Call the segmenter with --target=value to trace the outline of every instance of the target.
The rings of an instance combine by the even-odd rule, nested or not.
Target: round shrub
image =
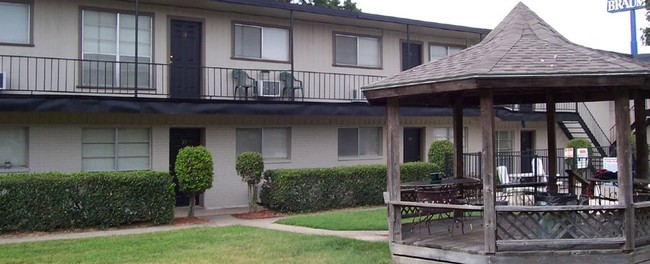
[[[262,154],[257,152],[244,152],[237,156],[236,163],[236,170],[244,182],[248,183],[249,209],[250,211],[255,212],[257,211],[257,184],[260,182],[262,174],[264,170],[264,163]]]
[[[187,195],[190,199],[190,208],[188,217],[194,217],[195,194],[202,194],[206,190],[212,187],[213,175],[213,163],[211,153],[203,146],[188,146],[181,149],[177,156],[175,164],[175,170],[179,185],[179,189]]]
[[[435,171],[443,171],[445,162],[445,157],[453,154],[454,150],[454,146],[452,142],[448,140],[438,140],[433,142],[430,146],[428,153],[429,162],[433,163]]]

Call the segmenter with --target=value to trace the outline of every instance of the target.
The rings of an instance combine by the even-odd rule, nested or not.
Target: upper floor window
[[[430,61],[432,61],[440,59],[457,53],[464,49],[464,47],[458,46],[453,46],[434,44],[430,44],[429,49]]]
[[[360,128],[338,128],[338,154],[339,158],[344,157],[372,157],[381,156],[382,146],[382,127],[362,127]]]
[[[82,130],[82,171],[123,171],[146,170],[150,170],[150,130],[147,128],[87,128]]]
[[[28,137],[28,129],[23,127],[0,127],[0,167],[8,168],[23,167],[23,168],[27,167]]]
[[[376,68],[381,67],[381,56],[380,39],[375,37],[366,37],[346,35],[339,34],[335,34],[335,64],[342,66],[350,66],[369,67]]]
[[[0,25],[2,25],[2,30],[0,30],[0,43],[13,44],[31,44],[31,28],[32,6],[31,1],[0,1]]]
[[[264,159],[290,159],[290,136],[291,138],[290,128],[242,128],[236,130],[236,154],[238,155],[247,151],[252,151],[262,153]]]
[[[135,15],[110,12],[103,12],[87,10],[82,11],[82,59],[86,60],[82,64],[82,86],[99,87],[135,87],[135,48]],[[152,17],[140,14],[138,24],[138,63],[138,87],[150,87],[150,64],[152,60]]]
[[[289,34],[288,30],[279,28],[267,27],[239,24],[234,24],[234,56],[238,58],[247,58],[280,61],[289,61]]]

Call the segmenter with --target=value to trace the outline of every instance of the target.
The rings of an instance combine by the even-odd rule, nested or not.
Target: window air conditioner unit
[[[279,97],[281,92],[280,87],[280,82],[278,81],[262,80],[258,82],[258,96],[265,97]]]
[[[6,81],[7,77],[5,73],[6,72],[0,71],[0,90],[2,90],[6,89]]]

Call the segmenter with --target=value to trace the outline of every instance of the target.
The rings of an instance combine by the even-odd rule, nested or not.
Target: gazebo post
[[[635,232],[634,227],[634,209],[632,205],[633,178],[631,168],[631,153],[630,130],[630,120],[629,105],[630,93],[627,88],[620,88],[615,90],[615,112],[617,161],[618,165],[618,181],[619,193],[618,202],[625,207],[624,221],[623,226],[625,242],[624,250],[633,250],[635,246],[635,241],[634,236]]]
[[[389,202],[401,201],[400,186],[400,163],[399,147],[400,139],[399,135],[400,130],[399,121],[399,98],[389,98],[387,101],[387,162],[387,190],[389,194]],[[390,203],[388,204],[389,232],[389,242],[401,242],[402,238],[401,211],[399,206]]]
[[[486,89],[481,91],[480,104],[480,120],[482,131],[482,174],[484,202],[484,227],[485,247],[486,253],[496,253],[496,219],[495,196],[494,190],[495,188],[495,166],[494,125],[493,100],[494,94],[492,90]]]
[[[454,144],[455,148],[454,155],[455,163],[454,170],[454,174],[456,178],[461,178],[467,176],[463,174],[463,117],[463,100],[461,96],[457,96],[454,103],[453,114],[453,122]]]
[[[636,178],[643,179],[648,179],[648,158],[647,137],[647,133],[646,126],[647,128],[646,113],[645,114],[646,107],[646,103],[645,99],[641,96],[638,90],[633,90],[634,104],[634,111],[636,128],[635,132],[636,146]]]
[[[556,126],[556,116],[555,114],[556,110],[555,99],[550,89],[546,93],[546,108],[547,122],[546,126],[547,132],[548,159],[548,173],[549,177],[547,183],[547,188],[549,192],[553,193],[557,193],[557,181],[556,177],[557,173],[557,157]]]

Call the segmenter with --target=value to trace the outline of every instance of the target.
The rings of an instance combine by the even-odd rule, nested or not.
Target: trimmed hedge
[[[260,195],[261,201],[267,208],[283,212],[310,212],[341,208],[383,204],[383,193],[386,189],[387,183],[387,173],[385,165],[359,165],[328,168],[298,169],[285,169],[267,170],[264,174],[264,181]],[[434,172],[434,165],[426,162],[414,162],[401,164],[401,178],[402,182],[430,179],[429,173]]]
[[[0,175],[0,231],[18,230],[45,231],[64,228],[97,227],[103,228],[127,224],[138,221],[149,221],[155,224],[173,223],[175,202],[172,176],[165,172],[103,172],[89,173],[85,172],[68,174],[49,172],[44,173]]]

